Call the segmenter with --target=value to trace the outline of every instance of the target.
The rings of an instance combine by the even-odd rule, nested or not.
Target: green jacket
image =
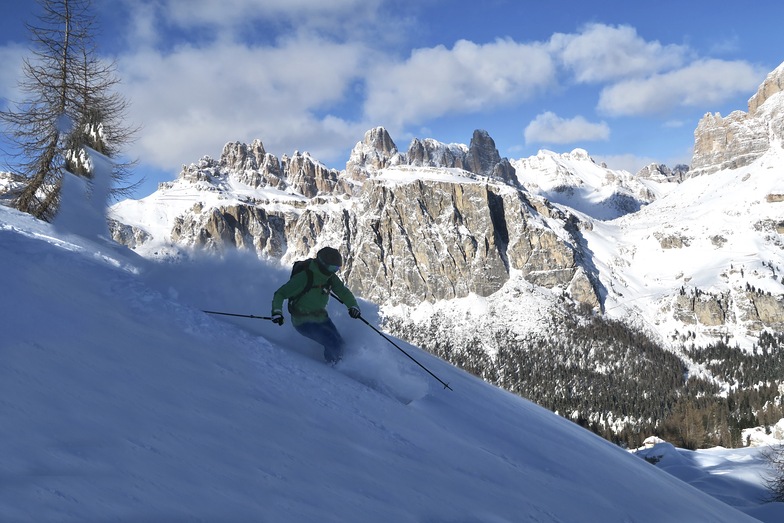
[[[293,275],[289,281],[282,286],[274,293],[272,303],[272,314],[282,313],[283,300],[289,300],[288,307],[294,325],[300,325],[304,323],[323,322],[328,319],[326,307],[330,297],[330,291],[334,292],[348,308],[357,306],[356,298],[336,274],[324,274],[315,260],[310,260],[307,267]],[[291,298],[295,298],[305,290],[308,280],[308,270],[312,273],[313,279],[311,288],[292,303]]]

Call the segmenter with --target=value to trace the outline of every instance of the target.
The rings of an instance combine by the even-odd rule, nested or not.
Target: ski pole
[[[266,320],[270,320],[273,318],[269,317],[258,316],[252,315],[236,314],[224,312],[213,311],[203,310],[202,312],[210,314],[230,316],[247,318],[256,319]]]
[[[443,385],[445,389],[453,390],[448,384],[442,380],[413,357],[382,332],[360,315],[358,318],[391,344],[434,378]],[[330,294],[340,302],[345,305],[345,304],[338,296],[333,293]]]

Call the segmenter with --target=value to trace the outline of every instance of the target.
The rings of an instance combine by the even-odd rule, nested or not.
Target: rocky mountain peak
[[[778,68],[769,74],[756,93],[749,101],[749,112],[735,111],[723,118],[719,113],[705,115],[700,121],[695,132],[695,143],[691,169],[692,175],[709,174],[723,169],[743,167],[750,164],[769,150],[771,146],[780,146],[784,133],[784,93],[782,89],[784,82],[784,62]]]
[[[429,138],[421,140],[416,138],[412,140],[406,155],[408,164],[414,166],[454,168],[465,169],[464,161],[469,149],[464,144],[445,144],[436,140]]]
[[[397,165],[410,165],[420,167],[451,168],[462,169],[476,175],[495,179],[513,186],[518,186],[514,168],[506,158],[501,158],[494,141],[485,130],[474,131],[470,146],[459,144],[446,144],[430,138],[425,139],[413,138],[407,153],[400,153],[387,131],[382,127],[377,127],[366,132],[362,141],[356,144],[346,165],[346,176],[351,180],[362,181],[372,176],[382,169]]]
[[[389,157],[390,157],[397,153],[397,147],[388,132],[384,127],[376,127],[366,132],[362,143],[367,146]]]
[[[775,69],[775,70],[768,74],[755,95],[751,97],[748,103],[748,111],[750,115],[755,115],[760,107],[772,96],[784,90],[784,62]]]
[[[636,176],[639,178],[660,182],[682,182],[690,167],[683,165],[677,165],[674,169],[670,169],[667,165],[663,164],[652,163],[639,170]]]
[[[287,175],[288,182],[295,190],[308,198],[312,198],[320,194],[339,194],[350,193],[350,188],[339,180],[339,172],[334,169],[330,169],[312,158],[308,152],[302,153],[296,150],[292,157],[284,156],[282,163],[282,169]]]
[[[502,162],[494,141],[490,136],[488,132],[484,130],[475,130],[472,137],[466,159],[467,170],[474,173],[487,176],[491,176],[496,165]]]
[[[350,179],[360,182],[369,177],[375,172],[386,167],[391,164],[399,163],[400,159],[397,147],[386,129],[382,127],[376,127],[366,132],[362,141],[357,143],[352,151],[349,159],[346,164],[346,176]]]
[[[494,141],[490,136],[488,132],[484,130],[475,130],[472,137],[465,160],[465,169],[476,174],[493,178],[514,186],[519,186],[514,168],[507,158],[501,158]]]
[[[221,166],[234,171],[255,170],[263,163],[264,158],[267,154],[261,141],[256,138],[250,145],[236,141],[225,144],[219,162]]]
[[[207,167],[215,167],[217,171],[223,172],[237,181],[254,188],[269,186],[283,190],[288,186],[283,168],[277,157],[271,154],[267,153],[261,140],[256,139],[250,144],[243,143],[238,141],[227,143],[222,150],[221,157],[215,165],[203,166]],[[193,170],[192,168],[183,171]]]

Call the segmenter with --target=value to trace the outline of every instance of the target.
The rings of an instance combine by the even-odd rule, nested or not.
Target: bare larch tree
[[[27,98],[0,113],[0,120],[7,129],[6,133],[15,147],[11,170],[25,178],[25,186],[15,200],[15,207],[41,219],[51,220],[58,210],[61,178],[64,170],[90,178],[89,163],[85,162],[85,147],[89,147],[113,159],[113,177],[118,188],[114,192],[128,192],[131,162],[119,160],[121,148],[132,140],[135,130],[126,126],[127,101],[113,89],[119,84],[114,63],[101,60],[96,53],[94,26],[94,17],[90,14],[91,0],[38,0],[41,10],[37,25],[27,24],[32,39],[31,55],[24,60],[20,91]]]

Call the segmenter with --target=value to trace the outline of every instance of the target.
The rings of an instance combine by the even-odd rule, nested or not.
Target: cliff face
[[[415,305],[422,302],[458,298],[473,294],[487,296],[499,290],[515,271],[534,284],[573,292],[575,300],[595,308],[600,302],[588,270],[582,270],[575,217],[520,189],[509,161],[500,157],[490,136],[477,130],[470,147],[414,140],[406,154],[400,154],[385,129],[377,128],[367,132],[363,141],[356,145],[344,173],[337,173],[298,153],[281,161],[266,153],[261,142],[227,144],[219,161],[207,158],[184,169],[178,181],[162,186],[163,192],[187,185],[215,198],[216,204],[197,203],[175,216],[168,234],[174,244],[218,251],[234,246],[255,251],[260,256],[290,261],[309,256],[326,243],[339,247],[346,260],[342,276],[362,297],[378,303]],[[117,241],[146,236],[127,227],[115,227]],[[264,189],[274,189],[272,197],[264,198]],[[292,195],[290,199],[280,199],[287,192]]]
[[[695,132],[695,143],[691,171],[691,175],[709,174],[722,169],[742,167],[748,165],[761,156],[772,147],[781,147],[784,136],[784,72],[784,64],[773,70],[748,102],[748,112],[736,111],[725,117],[718,114],[706,114],[699,123]]]

